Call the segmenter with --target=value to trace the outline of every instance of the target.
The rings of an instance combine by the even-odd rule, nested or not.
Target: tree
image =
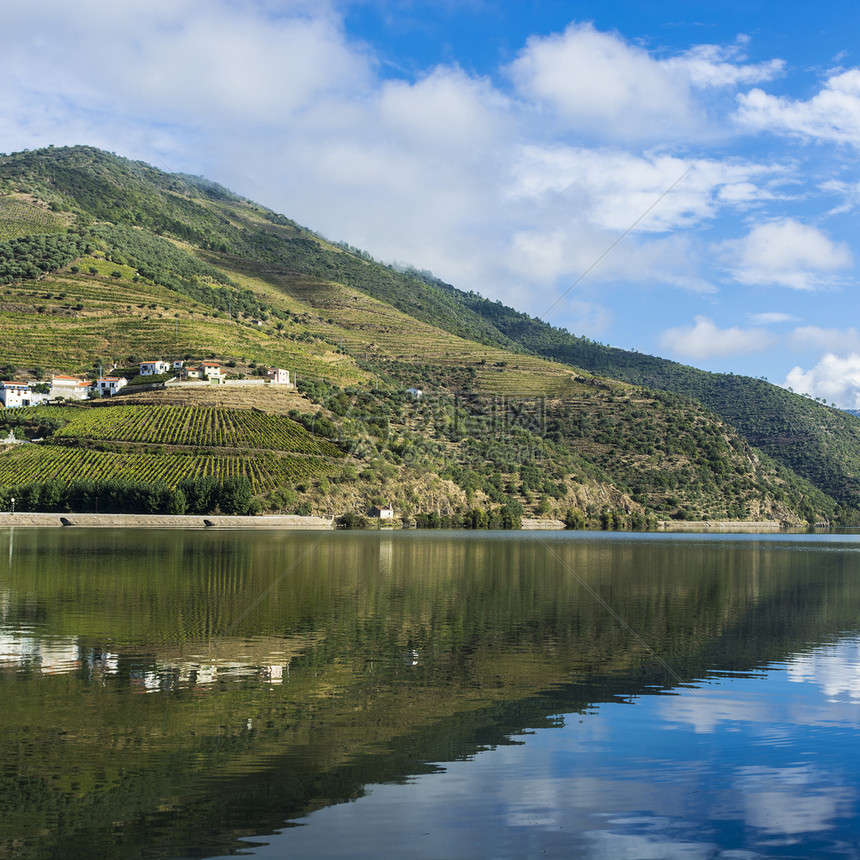
[[[222,512],[229,515],[247,515],[253,512],[253,505],[254,499],[251,484],[247,477],[241,475],[226,478],[221,485],[218,501]]]

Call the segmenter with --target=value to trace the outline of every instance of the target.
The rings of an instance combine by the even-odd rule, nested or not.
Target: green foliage
[[[508,530],[522,528],[521,513],[512,505],[504,505],[498,508],[488,510],[478,509],[471,509],[462,515],[456,513],[446,514],[440,514],[434,511],[430,512],[421,512],[415,515],[416,527],[423,529],[457,529],[461,528],[473,530],[477,529]]]
[[[187,514],[204,514],[215,510],[218,503],[220,485],[214,477],[186,477],[177,482],[177,491],[182,493],[186,506]]]
[[[219,497],[219,507],[224,514],[233,515],[245,515],[257,512],[251,483],[248,478],[243,475],[234,475],[224,480],[220,487]]]
[[[348,512],[337,518],[336,523],[337,528],[342,529],[366,529],[368,526],[368,521],[365,517],[353,512]]]
[[[55,440],[92,440],[167,445],[275,450],[335,458],[343,457],[343,452],[328,441],[316,438],[290,418],[255,411],[223,408],[150,405],[112,405],[101,408],[69,410],[63,412],[64,426],[53,435]],[[49,417],[53,407],[42,407],[39,415]],[[155,377],[141,377],[143,383]]]
[[[186,479],[173,489],[161,481],[146,482],[119,479],[99,480],[80,478],[67,482],[58,479],[11,486],[0,486],[0,510],[10,510],[13,497],[17,512],[169,514],[208,514],[216,511],[228,515],[247,515],[259,512],[252,493],[250,481],[243,476],[233,476],[220,483],[212,479]]]
[[[15,280],[37,279],[46,273],[58,270],[82,254],[88,245],[78,234],[69,234],[31,235],[0,242],[0,283],[9,283]]]
[[[89,444],[78,447],[41,444],[21,446],[0,458],[0,487],[42,482],[55,478],[65,484],[80,478],[100,482],[117,479],[148,483],[161,480],[169,487],[176,487],[186,478],[209,477],[221,482],[230,477],[242,475],[250,481],[255,493],[263,493],[283,485],[292,486],[304,480],[334,474],[339,469],[335,463],[316,457],[280,455],[269,452],[260,452],[253,455],[199,453],[188,451],[149,452],[116,446],[116,450],[104,450],[115,446]]]
[[[13,197],[0,197],[0,241],[35,234],[66,233],[66,226],[63,219],[42,207],[24,200]]]
[[[568,509],[564,518],[564,524],[566,529],[573,530],[581,530],[586,528],[587,523],[585,515],[580,509]]]
[[[250,291],[237,289],[230,278],[217,268],[202,261],[165,239],[125,225],[100,224],[93,227],[90,232],[92,238],[104,246],[115,262],[119,256],[135,268],[141,277],[221,311],[231,310],[235,314],[244,313],[259,315],[265,307]]]
[[[549,325],[542,321],[476,295],[452,291],[458,301],[492,325],[502,336],[514,340],[528,351],[591,373],[666,392],[668,406],[694,399],[709,408],[740,433],[748,442],[805,479],[818,490],[815,506],[823,512],[835,510],[834,500],[848,506],[860,506],[860,423],[853,417],[759,379],[725,374],[710,373],[660,358],[606,346]],[[722,472],[719,451],[709,457],[715,475]]]

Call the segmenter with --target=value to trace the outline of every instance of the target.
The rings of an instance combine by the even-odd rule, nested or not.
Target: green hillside
[[[860,421],[853,415],[759,379],[729,374],[710,373],[665,359],[602,345],[559,329],[499,304],[476,297],[457,293],[459,300],[484,317],[500,331],[531,352],[574,367],[634,384],[675,393],[702,403],[739,431],[748,442],[807,479],[845,505],[855,508],[860,504]]]
[[[471,510],[509,510],[514,516],[547,515],[595,525],[640,525],[659,519],[774,519],[789,523],[850,518],[860,499],[858,420],[758,380],[708,374],[667,361],[599,346],[415,271],[399,272],[348,246],[337,245],[202,178],[171,174],[88,147],[69,147],[0,156],[0,362],[7,377],[40,378],[54,372],[91,374],[100,366],[125,368],[155,357],[217,358],[233,376],[253,377],[266,366],[288,367],[299,379],[301,395],[290,400],[226,388],[196,398],[167,391],[119,398],[129,406],[85,407],[62,428],[52,421],[45,442],[0,455],[0,487],[43,481],[53,468],[63,475],[86,473],[97,459],[102,470],[93,481],[156,475],[172,486],[189,475],[245,475],[265,508],[331,514],[365,510],[372,500],[391,501],[407,516],[430,512],[455,525]],[[309,454],[277,443],[261,423],[243,426],[236,413],[253,409],[290,416],[314,435],[335,441],[347,463],[303,475]],[[208,409],[211,436],[181,436],[179,424]],[[414,385],[426,395],[416,402],[404,390]],[[334,451],[320,452],[321,462],[337,463]],[[254,451],[250,465],[241,466],[241,451]]]

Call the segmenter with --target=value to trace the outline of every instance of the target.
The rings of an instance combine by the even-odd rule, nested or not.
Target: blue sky
[[[150,0],[146,3],[42,0],[5,0],[0,57],[0,149],[7,152],[49,145],[91,144],[174,171],[203,174],[328,236],[368,250],[380,260],[424,267],[459,287],[501,300],[598,341],[676,359],[708,369],[762,376],[845,407],[860,407],[860,337],[857,294],[860,118],[860,7],[833,2],[496,2],[492,0]]]

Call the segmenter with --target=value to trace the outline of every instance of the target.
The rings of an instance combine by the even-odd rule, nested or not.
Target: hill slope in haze
[[[342,484],[325,477],[269,490],[263,504],[301,505],[323,514],[365,509],[371,499],[395,500],[403,511],[420,512],[423,505],[455,518],[472,506],[504,507],[522,514],[562,516],[572,508],[589,521],[644,522],[653,517],[818,521],[850,516],[860,501],[858,420],[758,380],[704,373],[669,361],[601,347],[416,271],[399,272],[350,247],[331,243],[289,220],[196,176],[173,175],[86,146],[0,156],[0,363],[23,378],[51,371],[80,372],[159,357],[219,358],[234,375],[254,376],[262,366],[279,365],[297,372],[304,396],[293,417],[338,443],[351,459]],[[97,440],[81,435],[77,448],[130,444],[99,431]],[[425,399],[415,403],[403,393],[410,384],[426,389]],[[428,475],[443,483],[428,493]]]

